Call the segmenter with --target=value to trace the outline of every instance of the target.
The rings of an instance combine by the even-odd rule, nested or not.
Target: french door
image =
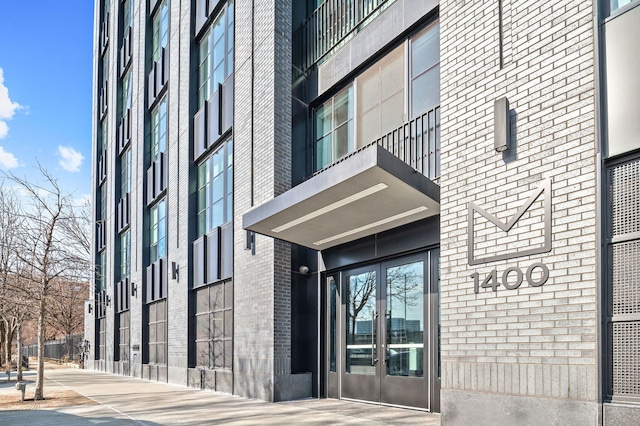
[[[329,397],[363,400],[379,403],[423,408],[439,412],[438,307],[438,250],[432,250],[418,255],[405,257],[354,269],[345,270],[327,275],[326,317],[327,321],[327,392]]]

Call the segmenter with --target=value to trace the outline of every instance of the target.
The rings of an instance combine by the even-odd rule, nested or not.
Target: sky
[[[0,176],[11,173],[37,184],[44,180],[38,169],[38,162],[56,179],[63,190],[77,200],[88,197],[91,191],[92,94],[93,51],[93,0],[66,0],[59,2],[48,0],[0,0]]]

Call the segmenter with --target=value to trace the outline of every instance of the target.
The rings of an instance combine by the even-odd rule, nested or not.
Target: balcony
[[[440,190],[437,184],[385,149],[380,143],[375,142],[356,151],[317,173],[308,180],[277,197],[245,213],[243,217],[243,228],[251,231],[297,244],[320,251],[437,215],[440,211],[439,195]]]
[[[299,46],[299,57],[297,61],[301,69],[306,70],[315,64],[320,62],[336,48],[352,37],[387,7],[396,0],[325,0],[307,19],[300,30],[302,34],[299,34],[303,46]]]

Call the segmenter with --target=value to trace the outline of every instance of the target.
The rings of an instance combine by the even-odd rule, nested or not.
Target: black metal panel
[[[327,270],[334,269],[396,255],[421,249],[439,244],[439,216],[435,216],[374,235],[322,251],[321,254]]]
[[[158,275],[157,282],[159,297],[157,298],[166,298],[168,294],[168,263],[166,258],[162,258],[157,261]]]

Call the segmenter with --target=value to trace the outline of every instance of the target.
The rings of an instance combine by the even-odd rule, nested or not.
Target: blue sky
[[[74,198],[81,198],[91,193],[91,138],[93,14],[93,0],[66,0],[59,2],[44,0],[0,0],[0,171],[8,171],[34,182],[42,181],[37,166],[38,161],[58,180],[63,190],[73,194]]]

